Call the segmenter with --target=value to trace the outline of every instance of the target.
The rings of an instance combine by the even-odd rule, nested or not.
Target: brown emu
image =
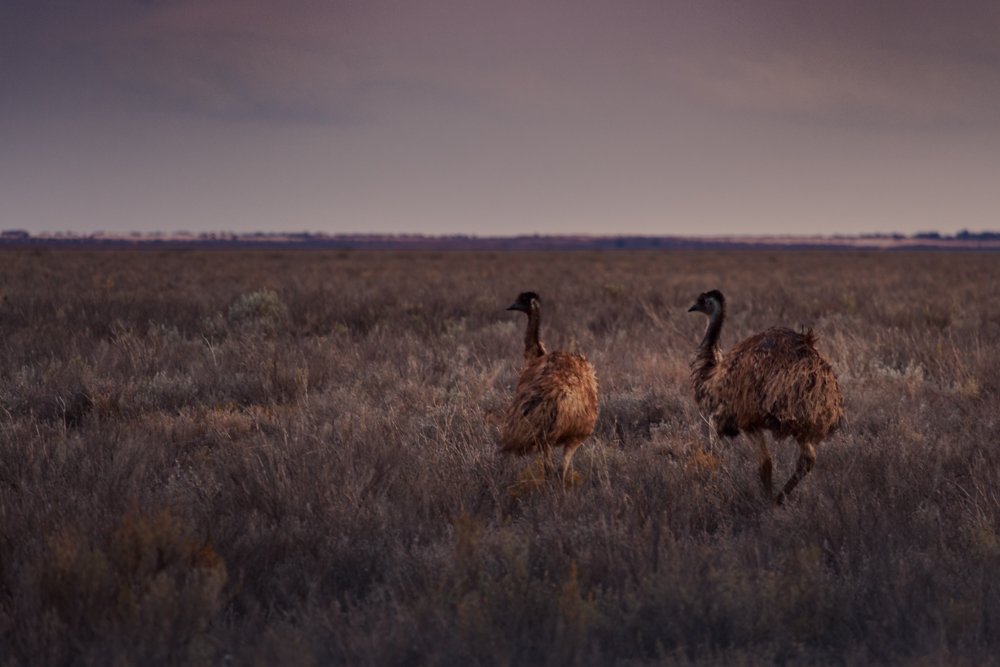
[[[843,417],[843,401],[835,374],[830,365],[814,348],[815,336],[811,331],[801,334],[786,328],[775,327],[747,338],[723,354],[719,346],[719,338],[726,312],[724,297],[717,289],[700,295],[689,311],[707,313],[709,322],[691,367],[696,402],[716,432],[732,438],[742,431],[757,445],[760,465],[760,478],[767,497],[772,498],[772,460],[763,431],[770,431],[777,441],[792,436],[800,446],[800,453],[795,472],[774,500],[780,505],[803,477],[812,469],[816,456],[815,446],[837,428]]]
[[[501,450],[507,453],[525,454],[536,451],[542,452],[545,470],[548,475],[553,474],[552,448],[563,446],[562,479],[566,483],[572,458],[578,447],[593,432],[598,412],[598,385],[593,367],[583,356],[559,351],[547,352],[539,337],[540,315],[540,299],[535,292],[523,292],[507,310],[524,311],[528,316],[525,338],[524,365],[517,384],[513,401],[505,416],[500,443]]]

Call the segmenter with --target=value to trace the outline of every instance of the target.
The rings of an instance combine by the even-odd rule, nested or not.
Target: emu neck
[[[722,327],[725,317],[724,305],[715,305],[709,316],[709,321],[702,340],[699,346],[697,355],[693,367],[696,384],[705,383],[713,374],[722,358],[719,342]]]
[[[719,346],[718,342],[725,317],[725,311],[724,307],[718,304],[714,304],[713,310],[709,315],[709,322],[706,328],[705,333],[699,347],[699,352],[702,353],[719,350]]]
[[[527,362],[547,354],[539,336],[540,320],[540,313],[538,308],[532,308],[528,314],[528,321],[525,336],[525,348],[524,355]]]

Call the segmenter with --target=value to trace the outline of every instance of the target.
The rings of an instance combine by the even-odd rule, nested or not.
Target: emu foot
[[[574,489],[580,486],[583,480],[583,476],[574,470],[570,470],[562,479],[563,485],[565,489]]]
[[[508,494],[516,498],[532,494],[546,487],[548,479],[551,477],[547,472],[543,459],[537,458],[528,465],[521,469],[517,476],[516,480],[508,489]]]

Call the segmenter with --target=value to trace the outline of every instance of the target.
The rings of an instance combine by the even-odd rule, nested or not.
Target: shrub
[[[273,331],[285,323],[288,319],[288,309],[274,290],[264,289],[239,295],[227,311],[227,320],[230,325],[238,328],[259,329]]]

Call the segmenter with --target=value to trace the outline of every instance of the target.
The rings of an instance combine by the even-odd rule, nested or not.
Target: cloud
[[[352,32],[360,16],[351,9],[354,3],[298,0],[282,3],[248,0],[129,2],[119,0],[88,5],[88,12],[67,3],[49,11],[24,5],[13,17],[25,28],[17,39],[0,48],[8,63],[6,78],[22,92],[21,104],[127,107],[176,111],[227,118],[238,117],[286,118],[290,120],[344,120],[352,115],[352,100],[363,96],[367,83],[358,76],[365,53]]]
[[[1000,44],[995,37],[995,26],[1000,24],[1000,4],[985,2],[936,3],[925,0],[886,0],[876,3],[847,0],[837,3],[764,0],[753,3],[709,3],[713,20],[691,21],[698,27],[660,61],[666,79],[678,86],[678,94],[730,112],[772,117],[777,120],[867,126],[953,126],[970,124],[995,127],[1000,120]]]
[[[995,126],[1000,118],[1000,89],[997,82],[998,68],[929,55],[899,54],[880,50],[837,57],[798,52],[741,56],[723,53],[675,60],[666,65],[675,81],[691,95],[709,104],[735,112],[773,117],[783,121],[791,119],[873,125],[877,128],[886,126],[983,125]]]
[[[742,114],[801,122],[886,125],[993,124],[1000,120],[1000,46],[992,33],[1000,14],[988,1],[944,4],[924,0],[793,2],[785,0],[627,3],[511,0],[501,4],[435,0],[410,3],[303,0],[171,0],[34,3],[12,0],[3,19],[0,71],[16,94],[1,105],[42,103],[49,108],[99,106],[207,116],[220,119],[247,118],[278,122],[359,123],[426,112],[543,122],[566,119],[599,125],[610,115],[641,116],[649,109]]]
[[[349,100],[356,95],[357,81],[344,38],[350,15],[338,11],[338,3],[291,2],[285,3],[216,1],[211,3],[189,1],[162,3],[131,19],[106,26],[95,36],[105,53],[107,71],[119,88],[149,104],[166,104],[191,112],[224,117],[275,117],[298,121],[312,119],[344,120],[353,114]]]

